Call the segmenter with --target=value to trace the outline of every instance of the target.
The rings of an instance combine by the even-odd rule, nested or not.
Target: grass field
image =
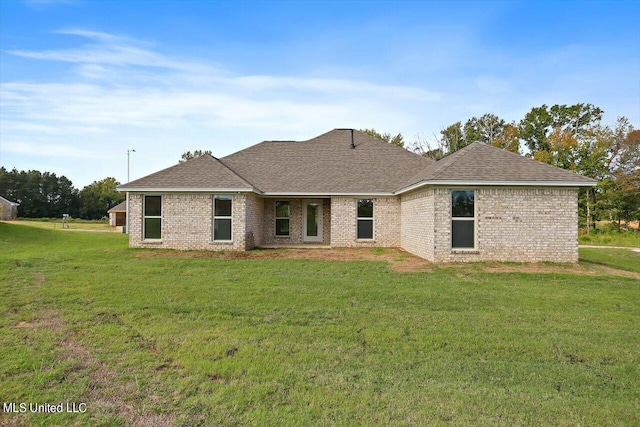
[[[273,257],[245,258],[217,254],[127,249],[125,235],[113,233],[73,233],[0,222],[0,389],[4,403],[87,403],[86,413],[39,414],[0,414],[0,424],[15,425],[427,425],[640,425],[640,275],[613,269],[639,263],[640,254],[628,251],[630,259],[621,264],[614,258],[580,251],[587,263],[578,266],[477,264],[440,267],[431,265],[423,271],[397,272],[385,262],[290,259]]]
[[[66,230],[78,230],[93,231],[116,232],[116,227],[110,227],[107,221],[93,221],[73,219],[67,223],[68,228],[63,229]],[[27,220],[24,219],[12,221],[9,223],[34,227],[50,229],[62,229],[63,225],[61,219],[29,219]]]
[[[585,262],[613,267],[624,270],[636,272],[640,272],[640,253],[624,249],[585,248],[581,248],[580,251],[580,261]]]
[[[640,247],[640,232],[636,231],[634,232],[625,232],[619,233],[615,232],[603,233],[581,234],[579,236],[579,243],[586,245],[622,246],[629,247]]]

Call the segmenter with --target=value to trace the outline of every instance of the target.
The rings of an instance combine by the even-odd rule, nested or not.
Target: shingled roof
[[[222,162],[263,192],[268,193],[305,193],[309,194],[372,193],[391,193],[397,189],[419,170],[426,168],[434,162],[402,148],[361,132],[348,129],[335,129],[310,140],[298,142],[289,141],[283,142],[270,141],[261,143],[222,158]],[[351,139],[352,131],[355,148],[351,149]]]
[[[168,190],[199,191],[227,190],[232,189],[238,191],[253,191],[253,186],[235,173],[213,156],[206,154],[190,160],[119,186],[119,190],[133,190],[140,191],[157,189]]]
[[[117,212],[126,212],[126,200],[114,206],[107,211],[108,213]]]
[[[590,186],[595,185],[596,181],[590,178],[553,166],[492,146],[479,142],[474,142],[444,158],[417,173],[406,182],[405,189],[420,183],[428,184],[451,183],[470,183],[490,185],[504,185],[511,184],[518,185],[535,184],[539,185]]]
[[[347,129],[335,129],[313,139],[302,141],[265,141],[220,159],[208,155],[204,155],[120,186],[119,190],[130,191],[251,191],[268,195],[396,194],[425,185],[529,185],[552,186],[593,186],[597,181],[477,141],[437,162],[358,131]]]

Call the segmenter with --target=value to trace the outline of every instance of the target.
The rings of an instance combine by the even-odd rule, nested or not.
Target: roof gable
[[[124,190],[160,189],[165,190],[172,189],[186,191],[209,190],[240,190],[249,191],[253,189],[252,185],[211,155],[206,154],[130,182],[118,187],[119,189]]]
[[[126,204],[126,200],[114,206],[107,211],[108,213],[115,212],[126,212],[127,209]]]
[[[526,183],[537,182],[541,184],[554,182],[558,183],[580,185],[591,185],[597,181],[592,179],[530,158],[479,142],[475,142],[453,153],[418,173],[407,182],[407,186],[421,182],[466,181],[480,183],[485,182]]]
[[[13,202],[1,196],[0,195],[0,200],[4,201],[5,202],[15,206],[19,206],[19,203]]]

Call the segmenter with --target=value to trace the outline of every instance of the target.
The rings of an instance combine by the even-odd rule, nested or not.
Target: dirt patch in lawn
[[[334,261],[372,261],[387,262],[392,269],[398,271],[430,271],[437,265],[433,263],[397,248],[324,248],[320,249],[314,248],[294,248],[290,249],[257,249],[249,251],[184,251],[160,249],[139,249],[136,256],[145,258],[152,257],[199,258],[216,259],[304,259]]]
[[[40,312],[38,318],[33,322],[21,322],[16,326],[20,328],[41,328],[63,334],[65,338],[59,343],[63,353],[58,357],[59,361],[70,362],[75,370],[82,370],[88,374],[90,381],[89,386],[84,396],[77,396],[80,400],[86,402],[93,412],[110,414],[123,418],[128,426],[169,426],[174,424],[174,415],[152,413],[145,409],[155,400],[154,396],[147,396],[142,400],[133,404],[127,401],[123,400],[123,396],[129,396],[136,395],[137,391],[135,384],[124,382],[115,371],[93,356],[90,351],[80,344],[69,330],[57,312],[48,308]]]
[[[437,268],[455,268],[466,271],[470,274],[478,272],[513,273],[560,273],[595,276],[600,275],[612,275],[640,279],[640,273],[632,272],[594,264],[582,263],[574,264],[532,263],[501,263],[497,262],[436,264],[411,254],[399,248],[338,248],[324,249],[296,248],[292,249],[259,249],[248,251],[184,251],[160,249],[138,249],[137,257],[165,257],[227,259],[305,259],[335,261],[356,261],[360,260],[386,262],[392,270],[402,272],[430,272]]]

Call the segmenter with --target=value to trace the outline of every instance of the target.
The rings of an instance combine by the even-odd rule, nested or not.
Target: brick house
[[[578,262],[578,188],[596,185],[594,180],[481,143],[474,143],[436,162],[352,129],[336,129],[307,141],[266,141],[220,159],[204,155],[120,186],[118,190],[127,192],[130,246],[183,249],[243,250],[259,247],[282,247],[296,245],[343,247],[398,247],[434,262],[481,261]]]

